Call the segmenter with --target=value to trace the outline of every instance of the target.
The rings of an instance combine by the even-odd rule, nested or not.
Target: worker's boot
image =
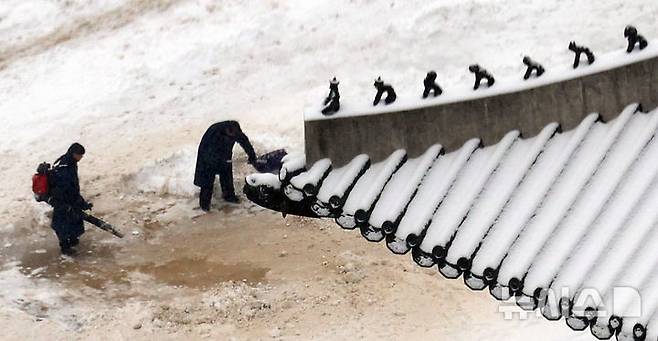
[[[236,204],[240,202],[239,198],[234,194],[229,194],[231,195],[226,195],[223,197],[226,202],[232,203],[236,203]]]
[[[62,248],[61,249],[61,254],[64,255],[69,256],[73,256],[77,254],[76,250],[70,247],[64,247]]]
[[[213,189],[212,187],[202,187],[200,191],[199,198],[199,204],[201,209],[206,212],[210,211],[210,206],[212,197]]]

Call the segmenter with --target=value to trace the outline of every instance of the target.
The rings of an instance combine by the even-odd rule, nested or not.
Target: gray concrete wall
[[[619,114],[625,106],[633,102],[641,103],[646,111],[658,107],[658,57],[588,76],[514,93],[419,109],[375,115],[349,117],[305,122],[305,146],[308,165],[324,157],[331,158],[335,166],[343,165],[360,153],[367,153],[375,162],[383,159],[396,149],[405,148],[411,158],[420,154],[433,143],[441,143],[447,152],[455,150],[470,138],[480,137],[484,145],[496,144],[508,131],[519,129],[524,137],[534,136],[549,122],[559,122],[564,131],[574,128],[588,113],[599,112],[604,120],[611,120]]]

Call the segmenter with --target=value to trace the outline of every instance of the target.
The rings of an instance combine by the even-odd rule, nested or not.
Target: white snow
[[[280,189],[281,183],[277,175],[269,173],[260,174],[251,174],[246,177],[246,181],[249,185],[254,186],[265,186],[270,187],[274,189]]]
[[[422,250],[429,253],[436,245],[445,246],[450,240],[472,206],[473,201],[481,191],[484,185],[511,147],[518,139],[519,131],[512,131],[504,136],[499,143],[485,148],[476,150],[469,160],[456,182],[434,215],[428,228],[427,233],[420,246]]]
[[[436,69],[446,94],[436,102],[458,95],[458,87],[450,84],[470,85],[472,77],[466,70],[467,63],[479,62],[497,76],[499,86],[472,95],[485,96],[504,89],[506,76],[521,73],[520,57],[526,53],[550,68],[547,78],[553,73],[553,65],[568,65],[572,58],[565,45],[572,39],[593,48],[598,58],[625,45],[621,32],[626,24],[633,23],[647,38],[658,36],[657,7],[654,0],[636,0],[620,5],[620,1],[491,1],[487,0],[378,2],[372,1],[214,1],[204,0],[172,1],[172,6],[158,6],[156,1],[96,0],[75,1],[7,0],[0,2],[0,174],[1,226],[7,226],[30,211],[29,177],[38,161],[56,159],[72,141],[81,141],[89,150],[80,169],[83,190],[107,196],[115,191],[134,193],[141,191],[190,195],[195,147],[204,130],[212,123],[227,119],[238,119],[251,141],[265,149],[288,147],[303,149],[301,103],[314,104],[326,90],[326,81],[335,74],[340,80],[345,113],[372,99],[372,79],[380,74],[395,86],[401,101],[393,106],[376,109],[386,111],[411,99],[416,106],[420,82],[428,69]],[[14,274],[3,272],[0,281],[4,292],[44,295],[44,302],[53,292],[51,286],[32,286],[32,281],[13,281]],[[10,300],[2,296],[2,309],[8,308]],[[577,71],[588,72],[603,63]],[[639,53],[623,59],[644,57]]]
[[[396,237],[401,240],[405,240],[408,235],[412,233],[419,235],[422,230],[426,227],[437,208],[454,182],[459,173],[469,159],[480,143],[480,139],[473,139],[468,141],[458,150],[445,155],[439,156],[418,189],[418,192],[410,204],[406,213],[403,217],[396,232]]]
[[[318,184],[331,169],[331,161],[328,159],[321,159],[316,162],[309,170],[302,172],[290,179],[290,182],[284,187],[284,192],[288,198],[294,201],[302,201],[306,196],[304,190],[305,185],[312,185],[315,189]],[[286,179],[288,172],[303,169],[304,165],[300,162],[306,158],[304,157],[295,157],[293,158],[285,159],[279,174],[279,180]]]
[[[465,257],[469,259],[512,195],[523,178],[555,132],[558,126],[557,122],[546,126],[539,135],[531,139],[517,141],[511,148],[485,186],[482,192],[474,203],[471,211],[457,232],[446,257],[446,261],[451,264],[456,264],[460,257]]]
[[[629,55],[622,49],[596,56],[596,62],[591,65],[581,62],[581,66],[574,70],[569,63],[558,65],[545,64],[546,72],[540,77],[523,80],[522,73],[514,75],[504,75],[500,77],[494,74],[496,81],[492,87],[484,87],[474,91],[472,80],[464,81],[457,84],[443,84],[443,94],[436,98],[422,99],[419,92],[416,96],[406,97],[398,96],[396,102],[386,106],[377,106],[367,105],[368,101],[353,101],[349,103],[345,100],[341,100],[341,110],[336,114],[327,117],[321,113],[321,107],[315,107],[305,112],[305,120],[310,121],[316,120],[339,119],[345,117],[365,116],[393,112],[408,111],[433,106],[472,100],[485,97],[490,97],[518,92],[543,86],[548,84],[561,82],[597,73],[652,58],[658,57],[658,45],[650,42],[648,47],[641,51],[635,51]],[[570,51],[563,51],[564,54],[570,54]],[[418,83],[421,84],[422,78],[418,78]],[[350,97],[343,95],[341,99]]]
[[[379,196],[383,188],[401,164],[406,156],[406,150],[397,150],[391,154],[388,158],[371,166],[361,178],[359,179],[349,195],[343,208],[343,215],[353,215],[360,209],[369,210],[375,201]]]
[[[655,228],[658,216],[650,207],[658,201],[658,143],[655,138],[658,127],[658,111],[645,114],[636,112],[637,104],[631,104],[614,120],[608,123],[597,122],[598,115],[591,114],[573,131],[556,133],[557,123],[550,124],[536,137],[521,140],[515,130],[497,144],[478,150],[476,139],[454,153],[436,157],[434,153],[406,161],[393,175],[382,190],[380,185],[375,192],[358,190],[349,194],[348,201],[357,202],[364,193],[368,199],[380,195],[368,222],[375,230],[368,240],[380,240],[383,236],[376,231],[386,221],[395,221],[400,213],[404,214],[393,241],[388,241],[389,248],[398,253],[409,251],[405,239],[411,232],[420,234],[429,221],[429,228],[419,248],[430,254],[435,245],[448,246],[446,262],[439,265],[439,271],[447,278],[457,278],[462,272],[454,266],[461,257],[474,257],[470,275],[481,276],[486,267],[497,269],[503,259],[493,293],[503,298],[502,290],[512,276],[524,280],[524,296],[517,303],[533,309],[535,303],[531,296],[536,288],[552,288],[557,297],[544,308],[544,315],[555,318],[562,287],[568,289],[566,298],[580,299],[584,289],[592,288],[605,295],[602,308],[612,308],[612,287],[648,288],[653,267],[658,265],[658,258],[652,246],[658,242]],[[615,301],[615,313],[626,317],[641,298],[628,294]],[[576,316],[567,318],[572,327],[584,324],[580,319],[584,311],[580,308]],[[345,227],[353,228],[355,222],[346,215],[336,220]],[[484,282],[466,279],[473,287],[484,288]],[[596,325],[594,329],[598,334],[603,326]],[[371,179],[360,184],[364,189]],[[368,211],[369,204],[359,207]],[[433,213],[431,222],[426,216]],[[375,178],[370,173],[365,179]]]
[[[308,170],[294,177],[290,180],[290,184],[298,189],[303,189],[307,185],[311,185],[316,186],[322,181],[324,177],[331,168],[331,159],[321,159],[314,163],[312,167]]]
[[[0,297],[4,302],[2,308],[14,313],[22,310],[35,315],[44,313],[41,309],[43,306],[50,307],[48,312],[49,318],[70,328],[76,328],[79,319],[85,319],[88,312],[82,311],[79,307],[73,306],[66,300],[65,296],[67,289],[56,282],[52,282],[42,279],[29,278],[37,273],[42,269],[34,269],[32,275],[20,273],[17,263],[7,263],[0,272]],[[10,326],[3,326],[4,329]]]
[[[614,280],[611,286],[599,292],[603,298],[602,306],[598,307],[600,311],[603,311],[603,316],[617,316],[622,318],[644,312],[644,305],[636,306],[630,306],[637,298],[651,307],[655,302],[644,301],[641,290],[647,282],[655,274],[658,269],[658,255],[656,252],[655,246],[658,241],[658,233],[654,233],[643,240],[641,245],[634,253],[629,261],[624,262],[623,270]],[[574,314],[582,316],[582,312],[574,311]],[[577,300],[579,296],[583,294],[581,290],[575,298]],[[636,297],[639,293],[640,297]]]
[[[335,196],[341,198],[343,198],[348,189],[353,185],[357,178],[369,161],[368,155],[360,154],[355,157],[346,165],[337,169],[333,169],[323,182],[317,196],[318,200],[323,203],[328,203],[330,198]]]
[[[438,156],[442,148],[440,145],[433,145],[426,150],[424,154],[416,158],[408,160],[404,163],[387,184],[375,206],[369,220],[370,225],[377,228],[381,228],[385,221],[395,222],[407,205],[418,188],[426,173]]]
[[[132,176],[129,182],[141,191],[158,193],[159,194],[192,195],[199,189],[193,184],[194,174],[194,167],[190,167],[196,163],[196,146],[189,145],[167,157],[164,157],[148,163]]]
[[[649,279],[644,283],[640,289],[641,295],[635,297],[624,309],[627,312],[619,316],[624,316],[623,321],[622,328],[620,332],[621,338],[625,337],[633,341],[633,328],[637,323],[646,327],[649,322],[657,317],[656,312],[658,312],[658,267],[657,267],[650,271]],[[640,307],[640,316],[636,315],[634,309]],[[657,338],[649,338],[646,340],[654,340]]]
[[[513,243],[534,213],[541,200],[555,182],[572,155],[589,133],[599,115],[593,114],[585,118],[575,130],[558,135],[552,139],[520,186],[510,201],[505,207],[497,221],[490,231],[472,262],[471,272],[481,277],[486,267],[497,268]]]
[[[543,246],[576,199],[578,195],[597,168],[610,148],[615,142],[628,121],[633,115],[637,106],[633,105],[627,108],[609,125],[598,123],[594,126],[578,152],[572,158],[563,173],[544,199],[537,212],[511,248],[507,256],[500,267],[498,279],[500,283],[506,283],[513,278],[523,278],[526,272]]]
[[[298,171],[304,169],[306,163],[306,159],[305,154],[301,153],[292,153],[285,155],[282,159],[282,165],[279,174],[279,178],[281,181],[285,180],[288,176],[290,174]]]
[[[429,2],[414,0],[393,3],[330,1],[237,2],[182,1],[166,7],[141,12],[130,7],[125,0],[83,1],[8,0],[0,2],[0,50],[5,62],[0,83],[0,137],[0,149],[5,164],[17,160],[6,178],[15,179],[32,170],[38,160],[54,160],[74,139],[84,143],[90,152],[81,173],[105,174],[108,169],[120,174],[133,174],[148,164],[196,143],[207,125],[225,119],[239,119],[250,138],[267,134],[286,137],[282,141],[299,145],[302,134],[300,103],[315,103],[326,91],[326,81],[335,74],[341,81],[342,100],[347,111],[352,99],[363,98],[364,104],[372,99],[372,80],[379,74],[396,86],[400,100],[417,97],[420,81],[428,69],[435,69],[448,97],[453,84],[471,84],[471,77],[465,65],[477,61],[498,76],[522,73],[521,56],[525,52],[546,65],[567,65],[572,57],[565,47],[571,38],[589,46],[599,55],[622,48],[625,43],[620,33],[625,25],[633,22],[646,37],[658,36],[654,18],[658,11],[651,0],[639,1],[634,5],[619,7],[616,1],[602,1],[597,3],[540,1],[509,3],[497,1]],[[11,199],[25,192],[25,183],[2,182]],[[18,157],[27,148],[33,153],[30,158]],[[147,190],[160,191],[158,181]]]
[[[567,215],[558,227],[535,260],[527,274],[524,285],[524,290],[529,296],[537,288],[548,288],[552,279],[562,267],[563,263],[583,236],[588,232],[590,226],[600,214],[603,207],[626,174],[627,170],[631,167],[641,152],[654,135],[658,124],[658,115],[635,114],[608,153],[605,159],[600,165],[592,179],[583,190]]]
[[[589,272],[585,280],[579,289],[586,288],[592,288],[602,293],[607,292],[623,269],[627,267],[636,251],[637,251],[647,238],[654,235],[658,235],[658,210],[655,209],[655,203],[658,198],[658,181],[654,181],[652,184],[648,193],[636,208],[631,216],[632,218],[626,223],[624,228],[617,233],[613,239],[612,244],[598,261],[599,265]],[[574,297],[578,294],[574,292]]]
[[[627,228],[632,212],[642,201],[647,199],[647,195],[651,188],[653,183],[658,180],[658,139],[654,138],[644,151],[638,163],[624,180],[617,191],[611,198],[606,207],[596,221],[590,228],[584,240],[575,248],[569,259],[560,270],[556,278],[551,285],[552,292],[558,294],[565,288],[566,292],[572,294],[578,289],[594,266],[607,266],[598,260],[605,254],[603,253],[610,250],[615,236],[624,232],[623,228]],[[655,111],[652,115],[657,116]]]

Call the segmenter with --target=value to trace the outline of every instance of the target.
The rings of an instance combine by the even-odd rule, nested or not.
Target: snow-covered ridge
[[[322,115],[319,99],[317,106],[305,110],[305,121],[337,119],[348,117],[363,116],[406,111],[442,105],[519,92],[551,84],[563,82],[603,72],[658,57],[658,45],[655,40],[642,50],[637,49],[630,53],[623,49],[596,56],[596,61],[590,65],[583,61],[577,69],[573,69],[571,65],[544,65],[547,71],[540,77],[523,80],[523,74],[511,76],[507,75],[494,75],[496,82],[491,88],[482,87],[478,90],[473,90],[473,83],[445,84],[438,80],[442,87],[443,95],[422,100],[420,91],[417,97],[405,97],[398,95],[397,101],[389,105],[372,106],[372,97],[356,99],[349,93],[341,93],[341,110],[334,114],[329,116]],[[422,85],[422,78],[417,82]],[[565,49],[566,54],[571,52]]]
[[[466,285],[475,290],[488,288],[495,298],[504,300],[515,297],[518,305],[525,309],[539,309],[545,317],[552,320],[564,317],[571,329],[580,330],[590,327],[596,337],[606,339],[619,332],[627,338],[638,329],[650,336],[658,334],[658,277],[653,275],[658,269],[658,254],[654,251],[658,238],[658,163],[658,108],[649,113],[640,112],[638,104],[630,104],[612,121],[602,122],[597,114],[588,115],[574,130],[562,132],[556,123],[548,124],[536,137],[524,138],[512,130],[498,143],[484,147],[476,139],[468,141],[461,149],[445,154],[439,145],[429,146],[424,155],[409,159],[404,150],[397,150],[385,160],[368,165],[366,155],[358,155],[345,166],[325,172],[310,171],[317,168],[328,169],[329,160],[320,161],[301,174],[282,181],[287,184],[298,182],[321,184],[318,192],[324,195],[286,193],[289,199],[304,204],[317,216],[332,218],[344,229],[358,228],[367,241],[384,241],[392,252],[402,254],[412,251],[412,257],[421,267],[436,266],[445,277],[456,278],[463,275]],[[640,295],[617,295],[614,289],[620,287],[630,288]],[[250,182],[251,186],[268,186],[276,190],[281,184]],[[600,301],[584,300],[592,294],[591,288],[600,296]],[[617,326],[617,321],[627,321],[633,325]],[[647,308],[636,314],[639,304]]]

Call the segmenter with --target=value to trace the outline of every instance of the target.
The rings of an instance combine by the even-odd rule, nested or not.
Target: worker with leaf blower
[[[92,209],[93,204],[87,201],[81,196],[78,175],[78,163],[83,157],[85,153],[84,147],[78,143],[73,143],[69,148],[66,153],[57,159],[51,172],[49,177],[50,193],[50,198],[48,202],[54,208],[51,226],[57,235],[62,253],[69,255],[75,253],[74,247],[78,245],[80,236],[84,233],[83,217],[77,211]]]
[[[79,244],[79,238],[84,232],[84,224],[85,220],[119,237],[123,236],[110,225],[84,212],[92,208],[93,204],[85,200],[81,195],[78,174],[78,162],[84,157],[85,149],[80,143],[73,143],[64,155],[60,156],[55,162],[52,168],[46,163],[40,164],[33,178],[33,191],[37,201],[44,201],[53,206],[52,227],[57,236],[62,254],[67,255],[72,255],[76,252],[74,248]]]

